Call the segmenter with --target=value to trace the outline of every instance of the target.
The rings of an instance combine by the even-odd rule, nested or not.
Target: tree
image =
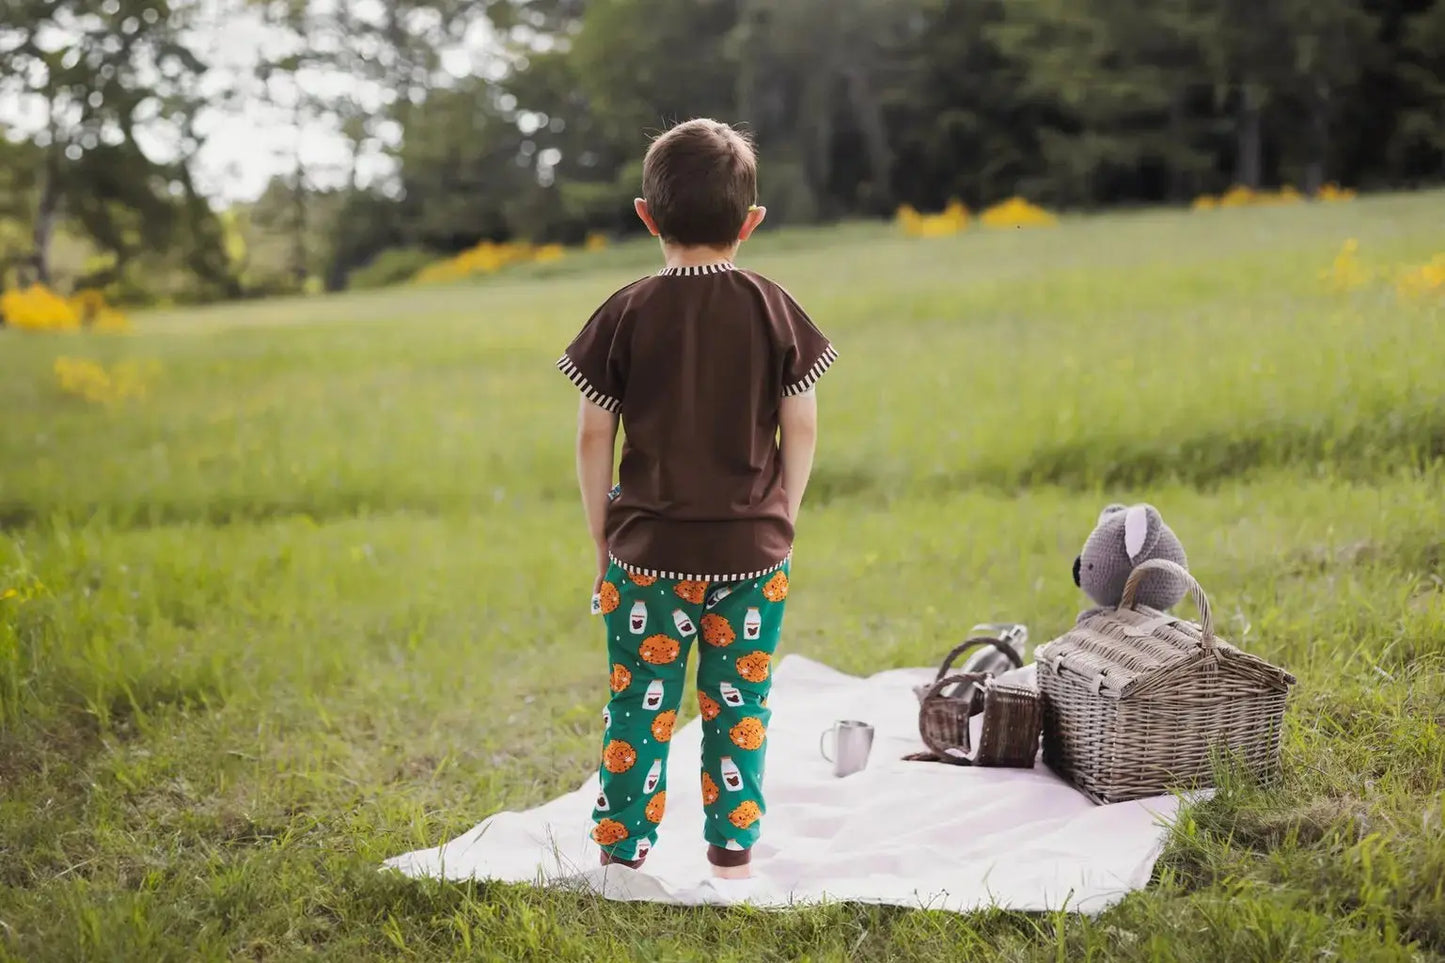
[[[937,210],[953,197],[974,205],[1014,193],[1044,170],[1035,132],[1049,119],[1050,101],[1023,95],[1024,72],[1020,63],[1003,53],[992,32],[1004,16],[1003,0],[936,0],[924,10],[915,40],[905,49],[901,78],[884,90],[884,108],[896,157],[891,183],[899,199],[923,210]]]
[[[1390,146],[1391,166],[1409,180],[1445,179],[1445,0],[1439,0],[1411,13],[1402,24],[1398,58],[1392,60],[1396,64],[1401,91],[1398,127]]]
[[[737,63],[737,98],[739,113],[757,124],[761,141],[800,161],[808,189],[820,214],[828,217],[840,208],[877,213],[891,212],[894,151],[884,112],[885,93],[901,65],[906,47],[916,40],[928,3],[912,0],[744,0],[730,46]]]
[[[596,116],[599,135],[611,144],[622,145],[634,154],[646,146],[646,131],[659,132],[675,122],[701,115],[733,119],[733,64],[722,41],[737,22],[738,0],[699,0],[681,5],[672,0],[595,0],[588,4],[582,28],[573,41],[571,55],[576,60],[576,76]]]
[[[340,190],[332,205],[331,244],[322,256],[327,287],[339,287],[351,270],[371,260],[385,245],[416,242],[449,251],[484,237],[505,235],[504,217],[493,202],[517,190],[518,157],[500,143],[510,137],[514,149],[520,140],[506,110],[499,108],[495,77],[459,75],[464,39],[480,30],[498,38],[491,66],[526,67],[526,58],[513,49],[567,28],[580,10],[579,0],[396,0],[382,5],[326,0],[256,0],[267,21],[290,36],[292,53],[257,66],[270,98],[295,114],[295,125],[329,125],[348,144],[349,163],[344,171],[308,171],[298,155],[290,158],[293,207],[285,221],[299,278],[317,258],[303,246],[314,236],[311,201],[322,191]],[[362,183],[362,161],[386,161],[393,177],[386,184]],[[474,144],[463,141],[466,135],[484,138]]]
[[[1288,149],[1304,172],[1306,183],[1313,190],[1323,181],[1329,160],[1331,126],[1339,93],[1356,82],[1364,65],[1372,58],[1373,19],[1358,0],[1219,0],[1201,5],[1207,32],[1206,59],[1218,89],[1233,94],[1238,119],[1235,182],[1254,189],[1263,182],[1267,128],[1281,134],[1275,138],[1281,146],[1297,143],[1307,145],[1303,151]]]
[[[628,230],[636,223],[631,204],[640,189],[639,145],[615,142],[609,137],[578,76],[576,63],[565,46],[529,55],[526,69],[514,72],[500,84],[499,103],[523,134],[522,146],[529,160],[532,182],[524,199],[510,209],[509,219],[518,233],[538,239],[578,243],[592,230],[613,234]]]
[[[1003,16],[986,30],[1016,67],[1018,96],[1036,105],[1033,121],[1052,189],[1046,192],[1069,204],[1107,202],[1130,196],[1180,199],[1193,190],[1211,160],[1200,144],[1202,131],[1193,107],[1204,71],[1201,47],[1207,28],[1190,6],[1177,0],[1140,7],[1125,0],[1020,0],[1006,5]]]
[[[507,203],[534,183],[531,160],[536,146],[524,150],[524,138],[517,125],[498,108],[495,91],[483,82],[474,82],[452,89],[434,91],[415,111],[399,156],[406,199],[403,208],[408,238],[431,249],[452,252],[469,247],[481,239],[503,240],[515,233],[507,215]]]
[[[0,29],[0,92],[38,107],[44,126],[33,134],[33,201],[30,264],[37,281],[50,282],[49,243],[60,217],[69,215],[113,261],[90,282],[102,285],[118,278],[131,260],[146,252],[180,250],[198,278],[217,291],[234,294],[234,281],[228,274],[219,225],[191,178],[190,165],[200,144],[194,125],[202,100],[199,84],[206,68],[184,42],[194,9],[158,0],[110,0],[102,6],[80,0],[12,0],[6,22]],[[148,150],[137,135],[143,128],[152,147]]]
[[[19,281],[23,269],[33,263],[31,226],[37,175],[41,168],[41,150],[28,140],[12,140],[0,128],[0,290]]]

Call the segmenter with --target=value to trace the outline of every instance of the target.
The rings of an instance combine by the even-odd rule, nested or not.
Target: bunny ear
[[[1131,561],[1138,556],[1144,547],[1148,532],[1148,512],[1146,506],[1141,505],[1128,508],[1125,517],[1125,529],[1124,536],[1126,553]]]

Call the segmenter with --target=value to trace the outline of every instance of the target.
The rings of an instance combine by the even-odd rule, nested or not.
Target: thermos
[[[1019,623],[986,623],[977,625],[971,629],[967,640],[954,648],[945,659],[933,681],[913,687],[920,701],[936,682],[951,674],[986,673],[997,676],[1022,666],[1028,635],[1027,626]],[[976,686],[970,683],[954,695],[960,698],[974,698],[975,712],[982,709],[982,700]],[[955,669],[951,666],[955,658],[974,649],[961,667]]]
[[[1027,626],[1015,623],[988,623],[974,626],[969,633],[972,638],[989,637],[996,640],[994,644],[980,646],[957,671],[961,673],[990,673],[997,676],[1022,665],[1028,635]],[[1012,660],[1001,648],[1000,644],[1011,649],[1017,658]]]

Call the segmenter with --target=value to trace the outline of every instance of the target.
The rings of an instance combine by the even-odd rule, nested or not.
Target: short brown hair
[[[728,247],[736,241],[750,208],[757,200],[757,174],[755,150],[747,136],[726,124],[708,119],[694,119],[674,126],[654,140],[645,156],[643,170],[643,196],[664,241],[691,246]]]

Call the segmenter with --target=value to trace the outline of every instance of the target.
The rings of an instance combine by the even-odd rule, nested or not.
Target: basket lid
[[[1159,559],[1142,564],[1132,574],[1118,609],[1096,609],[1083,613],[1071,630],[1037,650],[1036,659],[1061,676],[1069,676],[1097,694],[1120,699],[1177,671],[1222,671],[1253,680],[1263,688],[1283,692],[1296,681],[1290,673],[1215,637],[1209,602],[1197,582],[1180,566]],[[1186,579],[1201,616],[1200,624],[1132,602],[1140,579],[1150,570],[1167,570]]]

